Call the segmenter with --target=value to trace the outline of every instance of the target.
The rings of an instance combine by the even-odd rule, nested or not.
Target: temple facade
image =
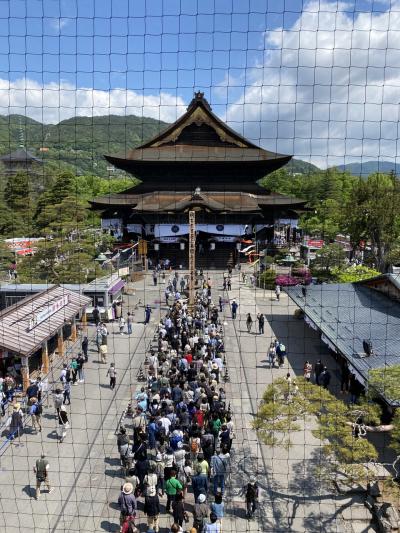
[[[188,212],[193,209],[196,213],[197,253],[196,262],[204,267],[226,267],[227,262],[234,263],[238,260],[240,247],[252,242],[257,245],[257,250],[265,249],[266,245],[283,243],[294,235],[298,214],[304,207],[305,201],[271,192],[258,185],[257,181],[290,161],[291,157],[262,149],[235,132],[216,116],[202,93],[197,92],[183,116],[155,137],[121,156],[105,155],[106,160],[116,167],[124,170],[141,180],[140,184],[121,193],[99,197],[92,201],[92,208],[102,212],[102,227],[111,231],[121,240],[131,241],[141,237],[148,241],[149,256],[156,260],[168,258],[173,264],[187,266]]]

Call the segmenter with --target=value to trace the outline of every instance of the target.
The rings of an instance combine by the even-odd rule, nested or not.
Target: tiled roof
[[[39,349],[42,343],[52,337],[64,324],[66,320],[71,320],[83,307],[91,304],[91,299],[59,286],[55,286],[45,291],[25,298],[13,306],[7,308],[0,313],[0,347],[25,356],[30,354]],[[38,313],[45,311],[50,306],[64,297],[68,297],[68,302],[62,307],[42,322],[33,327],[30,322],[34,317]]]

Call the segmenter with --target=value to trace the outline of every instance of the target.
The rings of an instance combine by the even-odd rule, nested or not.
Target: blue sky
[[[399,49],[400,1],[353,0],[348,2],[283,0],[0,0],[0,113],[24,113],[43,122],[55,122],[76,115],[135,113],[171,121],[181,114],[195,90],[203,90],[217,113],[237,129],[269,149],[290,153],[322,165],[369,159],[395,159],[398,139],[396,107],[400,98]]]

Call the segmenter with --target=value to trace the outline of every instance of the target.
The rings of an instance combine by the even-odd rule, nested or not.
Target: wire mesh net
[[[263,531],[372,531],[398,524],[398,355],[400,322],[398,277],[400,220],[397,164],[399,77],[399,1],[353,0],[349,1],[169,0],[0,0],[0,386],[1,390],[0,493],[0,527],[7,532],[166,531],[228,532]]]

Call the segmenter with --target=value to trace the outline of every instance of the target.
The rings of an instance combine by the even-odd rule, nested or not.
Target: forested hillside
[[[108,165],[103,154],[112,154],[123,153],[156,135],[169,124],[154,119],[132,115],[126,116],[109,115],[94,117],[75,117],[61,122],[55,125],[42,123],[21,115],[0,116],[0,155],[6,154],[16,149],[22,144],[34,154],[42,159],[46,164],[43,170],[45,174],[61,170],[69,170],[79,175],[89,174],[105,177],[109,176]],[[292,159],[287,168],[290,173],[308,174],[319,170],[316,166],[300,160]],[[116,174],[122,174],[119,170]]]
[[[167,124],[150,118],[133,116],[121,116],[111,115],[95,117],[76,117],[61,122],[55,125],[41,123],[21,115],[12,115],[8,116],[0,116],[0,156],[15,150],[21,143],[46,163],[45,171],[50,172],[54,170],[70,170],[78,174],[93,174],[104,177],[108,175],[107,162],[102,155],[121,153],[140,144],[144,140],[149,139],[167,126]]]

